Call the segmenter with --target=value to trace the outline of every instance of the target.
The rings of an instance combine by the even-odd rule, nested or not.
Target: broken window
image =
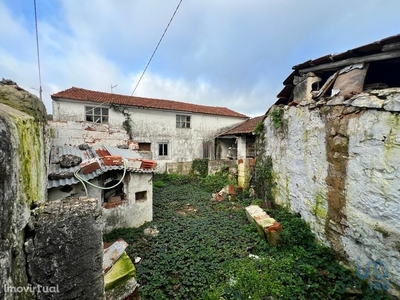
[[[191,116],[185,115],[176,115],[176,128],[190,128],[190,126]]]
[[[151,143],[140,143],[139,141],[138,146],[139,147],[138,150],[141,151],[151,151]]]
[[[87,122],[100,123],[108,123],[109,117],[109,109],[107,108],[98,107],[90,106],[85,106],[85,119]]]
[[[139,191],[141,192],[136,192],[135,195],[135,201],[138,202],[145,202],[147,199],[147,191]]]
[[[161,156],[168,156],[168,143],[159,143],[159,151],[158,155]]]
[[[114,173],[110,174],[110,176],[109,174],[105,180],[104,187],[113,187],[113,188],[105,190],[104,191],[104,202],[109,204],[113,203],[117,203],[121,204],[123,200],[124,200],[128,199],[124,191],[124,184],[123,182],[119,182],[118,176]]]

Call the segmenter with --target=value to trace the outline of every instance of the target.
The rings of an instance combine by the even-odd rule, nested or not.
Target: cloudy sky
[[[282,82],[290,74],[292,66],[327,54],[337,53],[400,33],[400,0],[304,0],[183,0],[148,69],[134,95],[225,107],[252,116],[263,114],[276,100],[276,95],[282,88]],[[50,95],[73,86],[107,92],[115,85],[114,93],[131,95],[135,86],[180,0],[37,0],[37,6],[43,99],[50,114],[51,100]],[[0,77],[14,80],[23,88],[38,95],[39,83],[38,75],[33,0],[0,0]]]

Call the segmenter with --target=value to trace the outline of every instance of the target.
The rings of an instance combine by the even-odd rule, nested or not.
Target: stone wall
[[[28,267],[31,285],[36,287],[40,286],[43,292],[36,292],[36,299],[102,299],[104,292],[104,288],[102,268],[103,254],[101,210],[96,199],[70,198],[59,201],[53,201],[44,203],[35,210],[31,237],[27,240],[26,245],[28,256]]]
[[[151,222],[153,219],[153,195],[152,180],[153,174],[149,173],[143,173],[127,172],[124,182],[125,185],[124,190],[127,196],[127,202],[112,208],[103,208],[104,233],[107,233],[117,228],[127,228],[138,227],[142,225],[146,222]],[[139,196],[143,198],[138,199]]]
[[[46,114],[44,106],[39,99],[20,88],[14,82],[3,79],[0,83],[0,219],[0,299],[32,299],[33,295],[29,293],[23,293],[13,294],[7,293],[3,287],[28,287],[29,278],[26,272],[26,257],[24,246],[27,227],[29,221],[31,208],[46,200],[47,185],[46,174],[46,162],[45,158],[48,152],[46,133]]]
[[[49,155],[49,133],[44,105],[37,97],[25,91],[9,80],[1,80],[0,85],[0,299],[102,299],[104,290],[102,270],[102,252],[101,210],[96,200],[83,200],[73,199],[68,202],[47,202],[47,166]],[[31,212],[35,212],[34,218]]]
[[[166,171],[168,174],[172,174],[189,175],[191,171],[192,164],[191,160],[190,162],[171,162],[166,164]]]
[[[384,261],[389,269],[388,279],[391,293],[400,296],[400,192],[400,115],[400,89],[388,89],[359,94],[346,101],[342,100],[316,104],[312,103],[296,106],[286,106],[281,117],[282,125],[276,129],[270,113],[265,121],[265,132],[266,154],[272,157],[276,185],[274,201],[299,213],[308,222],[320,241],[334,249],[340,259],[351,267],[356,268],[357,264],[364,266],[370,261]]]

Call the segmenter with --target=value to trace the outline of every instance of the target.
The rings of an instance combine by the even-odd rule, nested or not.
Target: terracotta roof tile
[[[219,135],[219,136],[230,135],[244,134],[248,134],[252,133],[259,122],[263,121],[263,120],[265,116],[263,115],[264,116],[260,116],[252,118],[238,125]]]
[[[247,118],[247,116],[224,107],[217,107],[200,105],[175,101],[168,100],[147,98],[115,94],[89,90],[73,87],[66,90],[51,95],[53,100],[64,99],[68,99],[82,101],[89,101],[103,103],[112,103],[129,106],[144,108],[160,109],[198,113],[232,117]]]

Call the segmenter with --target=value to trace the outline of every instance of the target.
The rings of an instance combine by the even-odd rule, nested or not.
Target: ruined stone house
[[[78,197],[86,196],[97,200],[103,211],[102,216],[105,233],[117,228],[138,227],[146,222],[151,222],[153,217],[152,184],[152,178],[155,165],[155,161],[145,160],[136,152],[128,149],[121,149],[107,145],[93,147],[83,144],[84,147],[55,146],[51,148],[48,174],[48,200],[52,201],[65,199],[71,196]],[[78,159],[77,163],[72,165],[68,164],[66,166],[60,162],[65,157],[70,157]],[[81,167],[85,162],[89,162],[88,166]]]
[[[373,287],[384,287],[393,295],[400,296],[400,168],[400,34],[334,55],[328,55],[296,65],[293,71],[284,82],[284,88],[278,95],[278,101],[269,110],[264,122],[266,154],[272,157],[275,180],[275,201],[302,215],[321,242],[333,248],[340,259],[350,267],[365,266],[369,262],[381,262],[382,277],[372,275],[369,279]],[[278,110],[282,113],[272,113]]]
[[[247,116],[224,107],[216,107],[166,100],[128,96],[94,91],[74,87],[52,95],[53,103],[53,121],[50,123],[53,135],[53,146],[77,146],[83,143],[87,143],[91,145],[106,144],[113,146],[124,145],[139,152],[143,156],[157,161],[157,172],[165,172],[167,162],[180,162],[191,161],[197,158],[215,158],[215,135],[241,123],[249,118]]]

